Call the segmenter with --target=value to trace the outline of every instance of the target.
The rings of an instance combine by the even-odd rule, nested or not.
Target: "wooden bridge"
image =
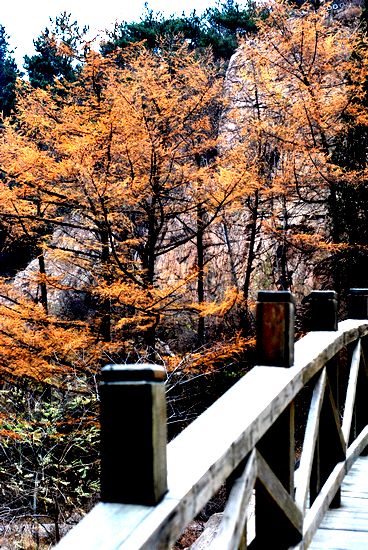
[[[117,366],[105,367],[101,387],[101,429],[102,445],[101,502],[57,545],[58,550],[170,550],[188,524],[226,482],[229,487],[227,504],[216,529],[206,530],[192,548],[208,548],[212,550],[261,549],[333,549],[368,548],[368,457],[361,456],[368,445],[368,370],[364,356],[368,357],[368,289],[352,289],[349,319],[336,324],[336,297],[334,292],[313,292],[310,297],[310,331],[294,345],[294,302],[289,292],[260,292],[257,310],[257,346],[261,364],[250,371],[166,447],[164,387],[161,368],[146,365],[123,369]],[[255,523],[251,529],[247,513],[255,500]]]

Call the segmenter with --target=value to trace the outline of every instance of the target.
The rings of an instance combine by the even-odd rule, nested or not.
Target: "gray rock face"
[[[50,314],[69,319],[84,319],[90,312],[92,306],[90,290],[93,286],[93,275],[91,269],[92,262],[97,260],[97,253],[93,258],[93,251],[95,247],[90,245],[96,244],[96,240],[92,232],[82,229],[70,228],[66,226],[55,230],[50,241],[44,253],[44,259],[46,275],[48,310]],[[25,269],[18,272],[12,281],[14,288],[35,302],[40,301],[40,267],[39,258],[34,258]]]

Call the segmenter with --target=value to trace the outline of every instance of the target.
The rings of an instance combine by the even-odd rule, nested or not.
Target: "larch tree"
[[[257,243],[273,247],[270,286],[286,289],[303,290],[298,286],[297,273],[303,286],[307,275],[300,265],[299,252],[319,260],[330,253],[331,247],[342,245],[333,226],[328,228],[328,210],[336,210],[338,190],[342,184],[354,184],[356,172],[340,165],[335,154],[339,142],[347,130],[346,117],[350,113],[351,123],[355,125],[364,112],[353,99],[361,93],[358,83],[365,80],[366,67],[357,62],[355,51],[365,39],[355,24],[346,25],[332,16],[329,9],[304,6],[302,10],[291,9],[289,5],[281,3],[273,6],[268,18],[258,23],[259,31],[257,37],[244,39],[235,63],[231,92],[234,98],[232,108],[228,114],[227,125],[237,129],[239,142],[245,151],[246,166],[251,166],[254,158],[254,173],[261,185],[263,198],[268,200],[264,207],[265,218]]]
[[[156,337],[182,312],[195,310],[197,282],[205,273],[197,254],[198,228],[202,236],[218,219],[224,206],[232,201],[235,191],[233,182],[223,176],[216,160],[217,114],[222,104],[222,81],[210,56],[200,58],[182,43],[170,44],[153,53],[139,44],[118,53],[120,62],[90,51],[74,83],[57,76],[46,90],[21,81],[19,86],[17,120],[3,122],[0,145],[1,177],[0,181],[1,217],[8,241],[26,239],[33,244],[34,259],[26,269],[0,281],[0,352],[2,359],[0,376],[13,407],[0,416],[0,431],[12,468],[1,462],[0,471],[9,477],[17,467],[25,481],[18,488],[19,510],[61,517],[60,510],[70,508],[72,502],[86,502],[94,486],[96,458],[96,376],[102,363],[154,357]],[[74,474],[77,467],[83,474],[85,482],[77,495]],[[86,463],[78,463],[76,449],[81,449]],[[22,402],[30,404],[25,412]]]
[[[34,279],[41,291],[40,303],[47,314],[48,293],[53,289],[84,294],[90,301],[91,306],[84,319],[98,342],[104,342],[112,355],[144,345],[149,349],[154,350],[156,328],[168,312],[176,310],[183,297],[188,280],[193,280],[200,269],[195,261],[182,277],[170,271],[169,265],[181,247],[190,246],[198,234],[198,208],[206,209],[206,219],[200,222],[202,232],[214,221],[225,203],[231,201],[234,186],[221,178],[215,162],[210,164],[197,161],[215,149],[217,130],[211,113],[221,105],[222,84],[209,57],[200,59],[183,44],[167,49],[163,43],[160,53],[151,52],[139,45],[123,50],[124,66],[116,64],[114,58],[104,58],[90,51],[77,83],[54,83],[52,90],[30,90],[26,84],[20,92],[18,126],[7,125],[3,131],[1,151],[3,178],[1,183],[4,209],[0,217],[15,231],[37,234],[40,242],[38,261],[42,260]],[[66,278],[65,272],[71,271],[78,267],[78,276]],[[59,265],[58,273],[52,275],[51,264]],[[60,232],[59,243],[55,239],[55,228]],[[63,91],[55,95],[55,85]]]

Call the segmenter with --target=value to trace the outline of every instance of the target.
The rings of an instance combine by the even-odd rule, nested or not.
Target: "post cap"
[[[102,383],[125,382],[155,382],[164,381],[166,378],[166,373],[163,367],[156,365],[142,363],[144,364],[132,364],[128,365],[122,364],[109,364],[101,369],[101,379]]]
[[[257,298],[258,302],[288,302],[295,303],[293,294],[289,291],[259,291]]]
[[[349,293],[350,295],[367,296],[368,294],[368,288],[351,288],[349,289]]]
[[[332,290],[314,290],[309,294],[307,298],[310,299],[324,299],[328,300],[333,299],[337,300],[337,292]]]

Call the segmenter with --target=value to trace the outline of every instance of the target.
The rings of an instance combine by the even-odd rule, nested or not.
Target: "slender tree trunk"
[[[101,317],[99,330],[102,340],[106,342],[111,342],[111,305],[110,298],[102,298],[100,302],[100,313]],[[101,262],[104,280],[108,283],[110,282],[109,265],[110,258],[109,241],[109,237],[107,229],[102,229],[100,233],[101,243]]]
[[[200,307],[204,302],[204,260],[205,262],[204,253],[204,237],[205,211],[202,204],[198,202],[197,207],[197,234],[196,238],[197,256],[197,267],[198,271],[197,280],[197,300]],[[205,341],[205,321],[203,316],[199,316],[197,330],[197,346],[200,347],[204,345]]]
[[[289,269],[288,270],[287,251],[287,232],[289,227],[288,224],[288,220],[287,203],[285,195],[282,197],[283,203],[283,234],[282,249],[280,258],[281,268],[281,273],[280,282],[281,290],[289,290],[291,285]]]
[[[249,297],[251,280],[251,276],[254,268],[253,266],[255,258],[255,252],[257,229],[257,225],[259,214],[259,190],[254,191],[253,204],[249,196],[249,203],[251,214],[251,218],[249,238],[249,244],[243,288],[244,299],[243,320],[243,330],[244,334],[248,334],[250,329],[249,306]]]
[[[47,287],[45,279],[46,273],[45,262],[45,258],[43,250],[41,250],[41,252],[38,257],[39,271],[39,272],[41,276],[41,282],[39,283],[40,293],[40,298],[39,300],[47,315],[48,313],[48,300]]]
[[[235,262],[233,251],[231,243],[230,236],[228,230],[228,226],[225,217],[223,219],[223,224],[224,236],[227,249],[229,258],[230,268],[232,283],[238,291],[239,285],[236,271]]]
[[[156,248],[156,227],[155,206],[155,202],[154,200],[148,218],[148,234],[146,260],[146,280],[148,289],[154,285],[155,278]],[[156,331],[158,320],[156,317],[145,333],[145,343],[148,350],[148,359],[154,359],[156,348]]]
[[[46,273],[45,260],[44,251],[41,246],[38,258],[39,272],[41,280],[39,284],[40,292],[40,302],[47,315],[48,313],[48,298],[46,280]],[[41,209],[41,205],[39,200],[37,206],[37,216],[42,217]]]

